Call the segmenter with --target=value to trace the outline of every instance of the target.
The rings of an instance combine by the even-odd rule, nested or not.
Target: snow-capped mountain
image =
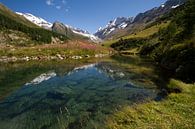
[[[81,28],[76,28],[69,25],[65,25],[67,24],[64,25],[69,29],[72,30],[73,33],[83,36],[88,38],[92,41],[96,43],[102,42],[101,41],[101,39],[94,35],[89,33],[88,31],[80,29]]]
[[[161,16],[171,11],[171,10],[176,8],[185,3],[188,0],[167,0],[165,3],[158,7],[156,7],[147,11],[143,13],[139,13],[138,15],[133,18],[132,17],[128,18],[124,17],[119,17],[114,20],[109,22],[104,28],[100,27],[96,33],[94,35],[102,39],[111,39],[117,35],[122,32],[123,35],[120,36],[122,36],[126,35],[132,32],[132,33],[135,32],[133,31],[138,29],[137,26],[141,26],[143,27],[152,22],[153,22]]]
[[[69,34],[71,30],[74,33],[88,38],[94,42],[101,42],[101,40],[97,37],[92,34],[91,34],[87,31],[85,31],[81,29],[75,28],[71,26],[65,24],[61,24],[60,22],[60,30],[61,28],[60,33],[67,31],[64,29],[67,28],[69,29]],[[48,29],[52,30],[53,24],[49,22],[48,22],[42,18],[35,16],[32,14],[28,13],[24,13],[16,12],[16,14],[23,16],[30,21],[35,24],[46,29]],[[59,23],[57,24],[59,25]],[[57,27],[59,28],[59,26]],[[63,34],[65,34],[64,32]]]
[[[77,29],[73,28],[72,31],[77,34],[81,35],[85,37],[87,37],[94,42],[98,43],[101,42],[101,39],[94,35],[89,33],[88,31],[84,31],[80,29],[76,28]]]
[[[30,21],[35,24],[46,29],[50,29],[51,28],[53,24],[49,22],[48,22],[42,18],[35,16],[29,13],[24,13],[16,12],[16,14],[23,16]]]
[[[87,31],[77,28],[71,27],[73,26],[68,25],[58,22],[54,22],[53,27],[52,25],[52,30],[59,33],[64,34],[70,37],[73,36],[79,35],[85,37],[89,38],[90,40],[96,43],[102,42],[100,41],[102,40],[97,37],[91,34]]]
[[[110,34],[114,31],[118,29],[123,29],[127,27],[128,25],[132,23],[133,19],[132,17],[127,18],[125,17],[117,17],[117,18],[111,21],[103,28],[100,27],[99,29],[95,34],[95,36],[100,37],[98,38],[105,39],[103,38]]]

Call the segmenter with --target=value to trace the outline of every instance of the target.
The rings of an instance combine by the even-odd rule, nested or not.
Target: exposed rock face
[[[62,23],[59,22],[55,22],[52,27],[52,29],[53,31],[58,33],[63,34],[69,37],[72,37],[74,34],[72,30]]]

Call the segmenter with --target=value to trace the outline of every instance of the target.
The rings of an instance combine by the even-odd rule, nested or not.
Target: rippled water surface
[[[135,103],[143,102],[149,99],[155,99],[158,95],[159,91],[157,87],[158,77],[152,64],[144,60],[138,58],[134,59],[128,58],[121,59],[119,56],[117,58],[101,60],[78,62],[77,61],[71,62],[49,62],[41,63],[35,62],[6,64],[1,64],[0,83],[1,96],[0,105],[0,129],[62,129],[66,128],[71,129],[77,129],[86,128],[90,129],[97,128],[103,128],[109,115],[124,105],[131,105]]]

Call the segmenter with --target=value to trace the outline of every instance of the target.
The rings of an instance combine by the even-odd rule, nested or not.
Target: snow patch
[[[166,6],[163,4],[160,6],[163,8]]]
[[[54,25],[52,23],[48,22],[42,18],[38,17],[35,16],[29,13],[24,13],[16,12],[16,14],[23,16],[28,20],[37,25],[41,27],[43,27],[47,29],[49,29]]]
[[[174,9],[180,6],[179,4],[177,5],[170,7],[173,9]]]
[[[75,30],[72,31],[75,33],[81,35],[85,37],[91,38],[89,39],[92,40],[92,41],[98,43],[102,41],[97,37],[91,34],[87,33],[79,32]]]
[[[123,29],[127,27],[129,25],[125,22],[124,22],[118,27],[122,29]]]
[[[111,28],[110,31],[107,32],[107,35],[111,33],[115,30],[115,28]]]
[[[100,31],[104,28],[101,27],[97,30]]]
[[[83,36],[88,38],[92,41],[96,43],[98,43],[102,42],[101,39],[100,39],[94,35],[89,33],[88,31],[80,29],[81,28],[76,28],[66,24],[64,24],[65,26],[73,31],[73,33]]]

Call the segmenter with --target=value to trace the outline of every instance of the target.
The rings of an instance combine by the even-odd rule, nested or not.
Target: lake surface
[[[0,64],[0,88],[1,92],[0,109],[0,128],[3,129],[77,129],[85,128],[83,129],[91,129],[95,128],[102,129],[106,123],[106,119],[110,117],[108,116],[125,105],[131,105],[149,100],[158,98],[159,86],[163,82],[160,78],[157,68],[149,61],[145,59],[125,57],[113,57],[113,58],[97,60],[73,61],[58,62],[53,61],[47,62],[34,62],[18,63]]]

